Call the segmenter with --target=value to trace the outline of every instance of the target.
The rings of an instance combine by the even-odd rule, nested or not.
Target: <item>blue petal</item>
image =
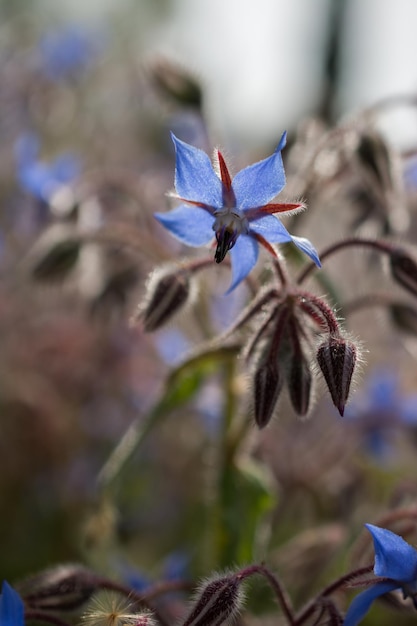
[[[240,171],[233,179],[232,184],[236,199],[236,206],[240,209],[254,208],[266,205],[269,202],[280,192],[285,185],[285,174],[282,160],[281,151],[285,144],[286,137],[286,133],[284,133],[276,150],[271,156]]]
[[[321,268],[321,263],[317,252],[315,248],[308,239],[296,236],[292,236],[292,240],[295,245],[303,252],[309,256],[314,263],[315,263],[317,267]]]
[[[0,626],[24,626],[24,604],[18,593],[4,580],[2,588],[2,593],[0,597]]]
[[[156,219],[178,239],[185,244],[192,246],[197,247],[207,244],[214,237],[213,226],[214,220],[212,216],[203,209],[184,205],[180,205],[179,207],[165,214],[157,213],[155,215]]]
[[[410,583],[416,581],[417,577],[417,552],[414,548],[398,535],[388,530],[369,524],[364,524],[372,536],[374,542],[375,556],[375,562],[374,571],[375,575],[380,576],[387,577],[402,583]]]
[[[250,231],[258,233],[264,237],[269,243],[282,243],[292,241],[293,238],[279,219],[271,215],[266,215],[259,219],[250,222]]]
[[[343,626],[356,626],[369,610],[372,603],[376,598],[390,591],[392,591],[398,588],[398,585],[394,582],[388,581],[386,582],[378,583],[360,594],[355,598],[350,606],[343,622]]]
[[[232,267],[232,279],[231,284],[226,293],[229,293],[248,275],[255,265],[257,261],[259,253],[259,246],[257,241],[252,237],[245,235],[241,235],[237,240],[235,245],[230,251]]]
[[[176,153],[175,188],[179,196],[184,199],[200,202],[215,208],[222,208],[222,183],[214,170],[210,160],[206,153],[178,139],[171,133],[172,139],[175,145]]]
[[[55,180],[58,183],[69,183],[79,176],[81,169],[81,164],[79,159],[73,154],[69,153],[65,153],[57,157],[52,163],[50,167],[51,169],[51,178]]]

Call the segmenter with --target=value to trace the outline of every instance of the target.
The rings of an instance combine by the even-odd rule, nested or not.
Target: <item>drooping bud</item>
[[[142,320],[145,331],[150,332],[160,328],[184,306],[190,295],[190,281],[188,275],[183,272],[171,268],[167,271],[160,272],[156,271],[152,276],[148,285],[148,290],[145,302],[140,308],[139,316]]]
[[[316,356],[318,363],[324,377],[333,401],[333,402],[342,417],[349,393],[353,373],[357,360],[357,349],[354,343],[340,336],[330,336],[326,341],[319,346]]]
[[[98,577],[90,570],[80,565],[73,564],[59,566],[45,570],[23,581],[19,586],[19,591],[28,606],[34,609],[49,610],[71,610],[83,605],[98,588]]]
[[[397,328],[401,331],[417,337],[417,309],[409,304],[405,303],[394,303],[389,306],[388,310],[392,321]]]
[[[202,91],[200,86],[196,79],[189,74],[185,69],[180,67],[165,59],[159,59],[151,64],[151,77],[155,85],[163,96],[167,96],[179,105],[192,107],[197,109],[201,109],[202,99]]]
[[[262,360],[260,365],[256,369],[254,377],[254,404],[255,420],[259,428],[264,428],[269,422],[272,416],[283,385],[283,378],[276,363],[269,360]]]
[[[417,296],[417,263],[407,251],[400,248],[395,248],[390,255],[390,262],[391,274],[394,280],[396,280],[402,286],[414,295]]]
[[[239,611],[242,603],[241,577],[234,575],[231,575],[212,580],[202,587],[197,599],[188,616],[181,626],[218,626],[234,619]]]
[[[60,280],[66,277],[74,267],[78,260],[81,248],[81,242],[76,239],[67,239],[54,244],[42,257],[37,260],[32,269],[32,274],[35,279],[41,281],[49,281]]]
[[[309,363],[302,353],[293,354],[287,373],[287,382],[290,399],[293,407],[296,413],[301,416],[305,416],[309,412],[312,388],[312,375]]]

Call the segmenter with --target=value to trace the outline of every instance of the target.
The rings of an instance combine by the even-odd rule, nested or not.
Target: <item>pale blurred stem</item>
[[[328,258],[334,254],[349,247],[366,247],[371,248],[383,254],[391,254],[393,249],[392,245],[387,242],[379,240],[362,238],[357,237],[354,237],[337,242],[319,253],[319,257],[322,263]],[[318,269],[314,262],[311,262],[300,274],[297,279],[297,284],[302,284],[310,275],[315,269]]]
[[[25,610],[25,621],[31,621],[46,622],[52,624],[56,626],[71,626],[69,623],[57,617],[49,612],[44,611],[40,610]]]
[[[284,287],[289,284],[287,283],[289,282],[287,274],[285,270],[284,269],[283,265],[278,258],[275,257],[273,260],[273,267],[276,275],[277,275],[280,285],[280,286]]]
[[[355,570],[341,577],[323,589],[323,591],[307,604],[295,617],[295,625],[299,626],[308,619],[321,604],[321,600],[329,596],[336,591],[352,583],[357,579],[373,571],[373,565],[369,565]]]
[[[344,316],[349,315],[357,311],[365,308],[382,307],[399,304],[398,300],[388,293],[379,292],[381,293],[377,293],[367,294],[349,301],[341,306],[341,311]]]

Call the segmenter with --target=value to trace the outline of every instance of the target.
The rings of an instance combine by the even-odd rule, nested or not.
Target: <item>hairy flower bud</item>
[[[395,248],[390,255],[390,262],[391,274],[394,280],[414,295],[417,296],[417,263],[407,251],[400,248]]]
[[[287,371],[287,382],[290,399],[293,407],[296,413],[301,416],[305,416],[308,412],[310,405],[312,386],[312,376],[309,364],[302,353],[297,353],[292,357],[289,369]]]
[[[141,317],[145,331],[150,332],[156,330],[162,326],[186,304],[190,294],[190,283],[189,278],[184,272],[172,270],[171,267],[169,271],[161,272],[156,271],[151,278],[148,285],[148,291],[145,303],[141,308],[139,315]]]
[[[267,360],[262,360],[255,372],[254,379],[254,404],[255,420],[260,429],[264,427],[269,423],[271,418],[283,385],[283,380],[277,364]]]
[[[354,343],[340,336],[330,336],[326,341],[319,346],[316,356],[319,365],[331,395],[334,404],[339,411],[342,417],[349,393],[351,381],[357,358],[357,349]]]
[[[181,626],[219,626],[228,620],[232,620],[238,612],[242,602],[241,580],[240,576],[230,575],[215,579],[210,581],[202,587],[195,603],[190,613]]]
[[[80,565],[73,564],[59,566],[45,570],[23,581],[19,586],[19,592],[29,607],[44,610],[72,610],[82,605],[98,589],[98,578],[92,571]]]

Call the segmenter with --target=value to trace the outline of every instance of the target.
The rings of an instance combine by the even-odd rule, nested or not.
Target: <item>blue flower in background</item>
[[[281,153],[286,141],[285,132],[276,150],[271,156],[240,171],[232,180],[222,154],[218,151],[220,178],[216,173],[206,153],[172,136],[176,151],[175,190],[183,204],[166,214],[157,213],[156,218],[178,239],[187,245],[199,247],[210,242],[215,234],[217,245],[214,259],[219,264],[230,250],[232,266],[232,279],[229,291],[235,288],[250,272],[257,262],[260,244],[277,256],[270,244],[292,242],[305,253],[320,267],[320,263],[316,250],[307,239],[291,235],[274,213],[291,213],[303,208],[303,204],[279,204],[270,202],[285,186],[285,175]]]
[[[80,173],[81,167],[80,160],[74,155],[70,153],[66,153],[62,154],[50,162],[46,162],[39,159],[40,145],[38,137],[33,133],[28,132],[21,135],[15,143],[15,156],[17,168],[17,178],[20,185],[23,190],[38,199],[47,202],[56,190],[63,185],[73,183]]]
[[[375,553],[374,574],[385,579],[377,582],[371,587],[360,594],[354,599],[345,617],[344,626],[356,626],[369,610],[372,603],[377,597],[398,589],[402,590],[404,597],[412,596],[415,607],[417,608],[415,595],[417,591],[417,551],[398,535],[390,531],[367,523],[366,527],[372,535]]]
[[[402,427],[417,426],[417,394],[405,395],[401,392],[398,375],[387,369],[381,369],[374,372],[362,393],[355,397],[346,411],[345,416],[355,422],[363,429],[366,445],[369,451],[378,458],[384,458],[392,449],[392,440],[396,430]]]
[[[97,39],[93,34],[82,28],[74,25],[70,25],[63,28],[49,32],[39,41],[40,66],[42,71],[47,78],[54,81],[64,79],[68,77],[73,76],[86,68],[93,60],[96,56],[99,48]]]
[[[18,593],[4,580],[2,587],[2,592],[0,596],[0,626],[24,626],[24,604]]]

